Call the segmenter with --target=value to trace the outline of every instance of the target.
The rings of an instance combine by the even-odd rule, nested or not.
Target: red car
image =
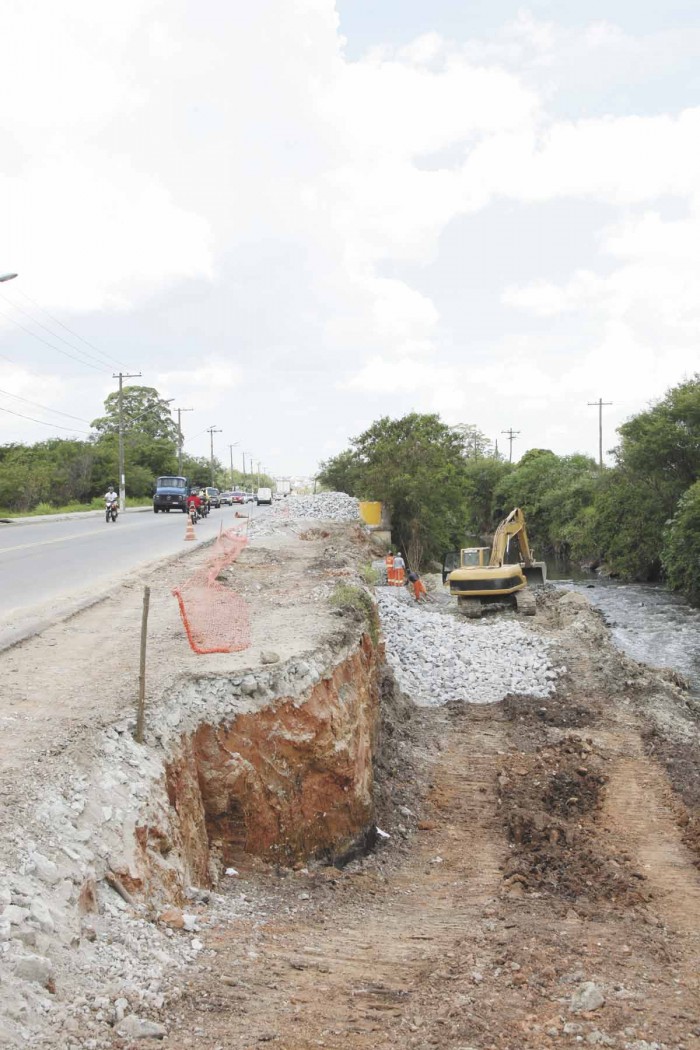
[[[238,491],[234,491],[231,495],[231,504],[245,504],[245,493]]]

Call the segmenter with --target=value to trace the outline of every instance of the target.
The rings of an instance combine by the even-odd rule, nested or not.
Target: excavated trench
[[[172,903],[180,901],[187,886],[214,887],[225,868],[246,869],[257,859],[289,867],[316,857],[334,863],[370,837],[374,820],[373,789],[373,762],[378,733],[380,681],[384,654],[364,632],[356,645],[300,696],[278,695],[262,708],[217,723],[205,722],[180,737],[164,770],[168,806],[148,804],[147,818],[135,827],[138,854],[130,870],[118,873],[128,890]]]

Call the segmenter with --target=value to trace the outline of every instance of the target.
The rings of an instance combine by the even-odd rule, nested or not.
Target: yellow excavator
[[[483,604],[511,602],[522,615],[534,615],[536,611],[535,596],[531,588],[546,581],[546,563],[535,561],[528,539],[524,514],[520,508],[515,508],[497,527],[491,547],[474,547],[448,552],[443,559],[442,579],[452,595],[457,597],[459,611],[471,618],[481,617]]]

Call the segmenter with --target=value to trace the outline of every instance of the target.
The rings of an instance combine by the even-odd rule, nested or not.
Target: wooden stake
[[[150,595],[150,587],[145,585],[144,589],[141,631],[139,683],[139,692],[135,738],[137,742],[142,743],[143,739],[145,712],[145,694],[146,660],[147,630]]]

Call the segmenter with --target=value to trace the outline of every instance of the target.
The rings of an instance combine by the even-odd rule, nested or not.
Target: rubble
[[[274,505],[273,515],[304,519],[327,520],[339,522],[351,522],[359,520],[359,505],[357,499],[341,492],[325,492],[312,495],[300,495],[292,494],[286,497],[284,501]]]
[[[505,619],[475,626],[438,607],[418,606],[406,591],[390,588],[377,588],[377,599],[383,631],[386,639],[388,660],[402,689],[418,704],[426,706],[442,705],[455,701],[479,704],[497,702],[510,693],[545,698],[553,691],[558,672],[552,667],[545,639],[524,629],[519,623]]]

